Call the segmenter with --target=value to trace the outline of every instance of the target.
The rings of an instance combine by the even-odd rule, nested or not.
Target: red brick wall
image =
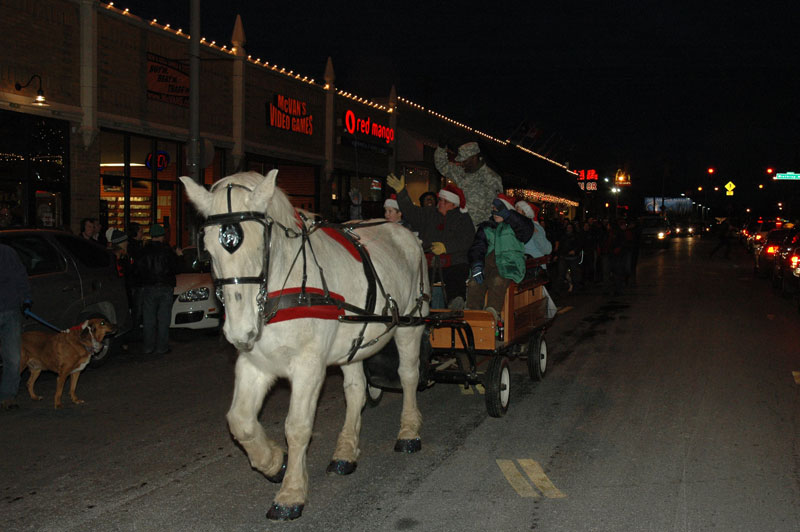
[[[0,6],[0,90],[15,93],[14,83],[18,82],[24,85],[33,74],[41,75],[44,94],[49,100],[70,105],[79,105],[80,88],[79,47],[80,43],[79,3],[62,0],[1,0]],[[39,84],[35,80],[22,94],[35,96]]]

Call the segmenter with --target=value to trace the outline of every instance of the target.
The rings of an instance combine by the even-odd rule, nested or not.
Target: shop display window
[[[66,121],[0,110],[0,188],[0,227],[62,227],[67,214],[64,210],[69,193],[68,164],[69,127]]]

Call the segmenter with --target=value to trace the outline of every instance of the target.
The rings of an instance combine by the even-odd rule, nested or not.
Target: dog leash
[[[57,332],[62,332],[62,329],[55,326],[46,321],[34,313],[29,309],[25,309],[24,314],[29,317],[30,317],[44,325],[52,329]]]

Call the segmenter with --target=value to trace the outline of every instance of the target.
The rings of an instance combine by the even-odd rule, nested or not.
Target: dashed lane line
[[[547,498],[566,498],[566,494],[556,488],[547,476],[539,463],[533,460],[527,459],[520,459],[518,462],[528,476]]]
[[[531,484],[527,481],[512,460],[502,459],[497,459],[496,461],[498,466],[507,480],[521,498],[537,498],[538,494]]]
[[[496,463],[507,480],[520,497],[529,498],[537,498],[539,494],[534,487],[535,486],[546,498],[567,498],[566,494],[556,488],[547,476],[541,466],[537,461],[529,459],[518,459],[517,462],[529,479],[533,482],[534,486],[523,477],[522,473],[513,460],[501,459],[496,459]]]

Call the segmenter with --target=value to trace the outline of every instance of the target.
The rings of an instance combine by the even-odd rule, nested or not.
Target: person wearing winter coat
[[[474,227],[489,218],[491,213],[490,205],[496,195],[503,192],[502,178],[486,164],[477,142],[468,142],[460,146],[453,162],[449,160],[447,150],[441,146],[434,151],[434,162],[437,169],[442,175],[451,180],[464,191],[467,201],[466,207],[471,217]]]
[[[534,232],[534,228],[532,220],[518,213],[513,206],[513,200],[504,194],[498,194],[491,204],[491,218],[480,224],[473,243],[468,252],[468,257],[471,268],[471,276],[467,286],[467,309],[477,309],[492,308],[498,315],[502,311],[506,290],[510,282],[521,282],[526,275],[524,243],[530,240]]]
[[[451,304],[457,298],[464,300],[469,267],[467,260],[467,252],[473,240],[474,232],[471,220],[466,210],[466,199],[462,190],[451,183],[439,191],[436,209],[414,205],[406,190],[404,177],[389,175],[386,183],[396,191],[398,204],[406,221],[410,223],[412,229],[418,233],[427,257],[431,277],[435,272],[432,266],[434,257],[438,258],[442,280],[445,286],[447,297],[446,304]]]

